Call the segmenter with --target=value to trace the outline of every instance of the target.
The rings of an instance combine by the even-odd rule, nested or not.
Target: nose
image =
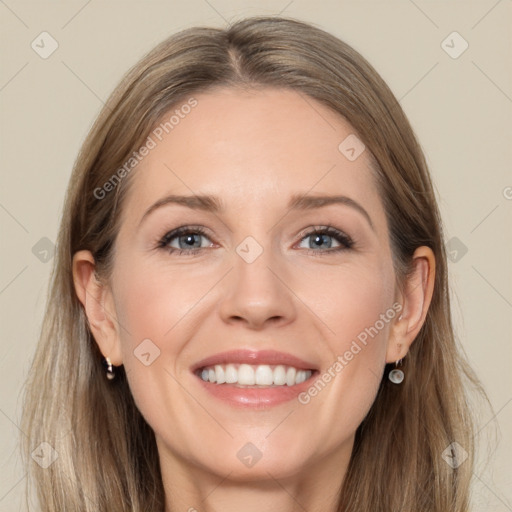
[[[272,256],[270,251],[265,251],[254,261],[249,263],[235,253],[234,267],[224,281],[224,288],[220,308],[220,314],[224,322],[233,324],[240,323],[253,330],[260,330],[269,325],[278,326],[283,326],[293,322],[296,316],[296,307],[295,296],[290,285],[290,278],[283,265],[279,265],[277,259]]]

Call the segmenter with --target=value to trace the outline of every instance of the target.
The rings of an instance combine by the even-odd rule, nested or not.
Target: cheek
[[[191,311],[194,306],[211,285],[193,279],[194,286],[189,286],[175,273],[167,272],[142,264],[137,267],[132,265],[129,272],[119,270],[117,275],[116,298],[116,307],[120,328],[120,339],[124,366],[131,392],[138,408],[152,428],[169,425],[169,417],[176,418],[181,416],[180,411],[188,399],[176,377],[176,362],[189,337],[182,329],[186,322],[181,322]]]
[[[172,331],[178,323],[190,313],[211,286],[211,280],[203,279],[198,274],[188,279],[183,278],[184,272],[169,271],[161,268],[141,265],[141,269],[132,268],[130,272],[118,273],[118,280],[116,307],[120,324],[126,329],[121,329],[123,343],[133,350],[143,339],[150,338],[158,345],[164,347],[163,340],[172,337]],[[173,351],[180,348],[166,342],[165,349]]]
[[[331,350],[337,354],[348,349],[353,341],[357,339],[364,344],[365,339],[386,340],[390,322],[394,313],[393,307],[394,289],[393,283],[394,275],[393,269],[383,261],[378,261],[373,265],[354,265],[345,269],[338,269],[323,276],[321,281],[325,285],[308,288],[311,290],[308,304],[312,304],[311,308],[324,322],[330,333],[326,338],[330,340]],[[384,343],[377,341],[372,346],[368,343],[366,352],[375,352]]]
[[[328,351],[331,355],[322,369],[316,385],[310,387],[302,397],[302,403],[312,405],[320,416],[318,423],[337,425],[337,432],[351,433],[355,431],[371,407],[379,387],[384,366],[388,335],[391,324],[397,313],[392,307],[394,302],[393,271],[383,262],[379,262],[372,266],[351,267],[350,272],[333,271],[329,284],[329,294],[316,292],[310,296],[318,308],[315,312],[321,317],[326,326],[325,335]],[[337,434],[331,434],[328,444],[331,448],[337,441]]]
[[[138,265],[132,261],[129,268],[118,267],[116,277],[116,311],[120,326],[120,340],[124,365],[133,395],[140,408],[150,415],[153,411],[145,411],[155,396],[159,396],[163,403],[171,388],[174,394],[180,391],[180,387],[171,376],[178,374],[181,353],[193,336],[198,324],[193,321],[201,309],[201,301],[219,278],[211,272],[187,272],[184,268],[177,271],[158,265],[146,263],[141,259]],[[167,405],[172,411],[172,404]]]
[[[152,416],[159,413],[158,409],[150,405],[157,395],[163,401],[166,387],[174,385],[168,372],[174,374],[174,363],[181,349],[180,344],[185,343],[174,335],[173,329],[186,314],[190,308],[189,301],[194,299],[191,293],[180,289],[179,284],[173,286],[172,276],[166,276],[161,273],[151,271],[150,267],[132,265],[129,272],[119,272],[117,276],[116,299],[116,309],[120,327],[119,333],[124,367],[134,399],[144,416],[154,424],[157,419]]]

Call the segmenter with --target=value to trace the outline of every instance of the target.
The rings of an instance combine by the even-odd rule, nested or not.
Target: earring
[[[402,361],[402,359],[398,360],[400,361],[395,362],[395,369],[394,369],[390,371],[388,376],[389,380],[395,384],[401,384],[404,379],[404,372],[401,370],[396,368]]]
[[[113,365],[108,357],[107,357],[103,359],[103,366],[105,367],[106,371],[106,375],[108,380],[111,380],[115,378],[115,374]]]

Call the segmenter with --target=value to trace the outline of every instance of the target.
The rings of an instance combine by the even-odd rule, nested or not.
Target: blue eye
[[[305,235],[302,240],[309,238],[311,239],[308,249],[310,251],[315,247],[321,247],[324,243],[328,245],[327,250],[322,250],[320,251],[312,250],[316,253],[331,253],[349,249],[353,247],[354,243],[351,238],[340,231],[330,226],[322,227],[316,228]],[[341,244],[341,247],[332,248],[332,239],[334,239]]]
[[[354,242],[351,238],[335,228],[328,226],[322,227],[320,226],[306,233],[302,240],[311,239],[307,248],[307,251],[316,255],[322,256],[350,249],[354,246]],[[332,239],[335,239],[341,246],[332,248]],[[322,249],[322,245],[326,244],[327,248]],[[320,250],[314,250],[315,247],[320,247]]]
[[[183,226],[168,233],[162,238],[158,244],[158,247],[165,249],[170,253],[185,254],[191,255],[199,253],[204,247],[201,247],[200,237],[206,237],[206,231],[200,227]],[[178,248],[174,247],[170,245],[175,238],[178,244]]]
[[[202,246],[201,237],[208,239],[206,231],[202,227],[183,226],[169,232],[158,242],[157,247],[163,249],[172,254],[193,256],[198,255],[209,246]],[[304,234],[301,242],[307,238],[311,238],[310,246],[306,248],[307,252],[317,255],[323,255],[335,253],[350,249],[354,246],[354,242],[349,236],[330,226],[318,227]],[[332,239],[336,240],[339,246],[332,248]],[[172,245],[176,239],[178,247]],[[326,244],[327,248],[321,247]],[[314,248],[320,248],[318,251]]]

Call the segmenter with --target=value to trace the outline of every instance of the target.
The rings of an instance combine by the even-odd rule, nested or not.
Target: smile
[[[303,383],[311,377],[314,371],[301,369],[292,366],[263,364],[259,365],[241,364],[232,364],[230,363],[204,367],[197,370],[196,375],[206,382],[214,383],[218,385],[227,384],[242,386],[266,387],[289,386],[294,386]]]

